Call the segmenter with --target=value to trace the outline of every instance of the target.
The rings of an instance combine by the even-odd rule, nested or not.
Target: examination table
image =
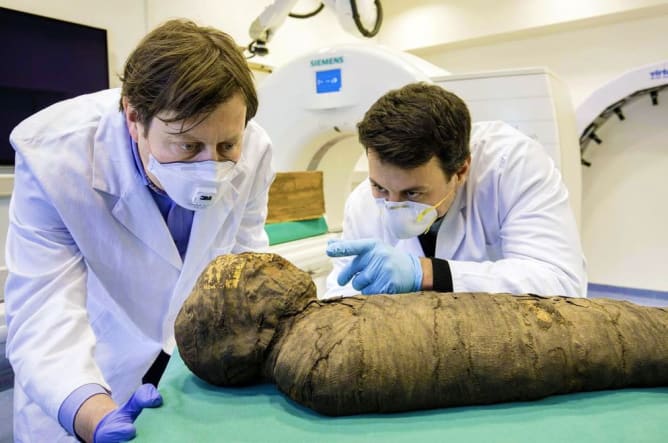
[[[144,410],[137,420],[137,442],[290,442],[468,442],[635,442],[668,442],[668,387],[661,388],[590,392],[555,396],[532,402],[501,403],[493,405],[450,408],[385,415],[378,414],[332,418],[320,415],[293,402],[269,384],[240,388],[221,388],[209,385],[192,374],[175,351],[158,386],[165,402],[161,408]]]

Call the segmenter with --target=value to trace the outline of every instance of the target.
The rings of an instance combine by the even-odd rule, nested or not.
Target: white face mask
[[[179,206],[192,210],[206,209],[214,205],[222,195],[221,188],[227,177],[236,164],[231,161],[219,162],[213,161],[160,163],[149,153],[148,171],[156,177],[169,197]]]
[[[434,205],[429,205],[412,201],[390,202],[381,197],[375,199],[381,211],[381,217],[392,235],[399,239],[408,239],[426,233],[438,217],[437,208],[451,195],[451,191],[444,198]]]

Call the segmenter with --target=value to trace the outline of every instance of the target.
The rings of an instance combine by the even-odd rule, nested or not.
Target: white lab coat
[[[473,125],[471,137],[471,162],[468,180],[459,190],[438,231],[435,257],[449,260],[455,292],[524,293],[584,297],[586,293],[585,264],[577,227],[568,200],[568,192],[556,167],[541,145],[502,122],[482,122]],[[424,257],[424,253],[417,237],[402,241],[392,236],[385,227],[372,195],[369,182],[365,179],[351,194],[346,201],[342,239],[376,238],[417,256]],[[349,284],[343,288],[338,285],[336,279],[342,268],[351,258],[333,259],[333,269],[328,277],[326,297],[359,293]]]
[[[56,421],[61,402],[80,385],[97,383],[111,390],[114,400],[121,405],[134,391],[162,348],[170,354],[174,349],[173,323],[180,307],[204,267],[219,254],[266,248],[268,243],[264,228],[268,189],[273,179],[270,142],[265,132],[251,120],[245,132],[242,156],[224,189],[224,195],[213,207],[195,214],[187,253],[183,262],[157,206],[137,172],[131,149],[131,141],[119,103],[119,90],[108,90],[55,104],[21,123],[9,137],[16,151],[15,187],[10,206],[10,222],[6,253],[9,274],[5,293],[8,321],[7,355],[15,371],[14,437],[18,442],[74,441]]]

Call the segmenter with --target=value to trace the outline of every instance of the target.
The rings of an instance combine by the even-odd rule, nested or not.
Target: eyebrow
[[[423,192],[427,191],[427,187],[423,186],[417,186],[409,188],[399,191],[400,193],[413,192]],[[374,185],[381,188],[386,189],[385,187],[379,184],[374,180],[370,177],[369,176],[369,181]]]
[[[189,141],[200,142],[202,141],[198,138],[186,132],[184,133],[177,133],[167,132],[169,139],[174,140],[181,140],[185,139]],[[241,138],[241,135],[234,135],[218,143],[227,143],[234,144],[238,143]]]

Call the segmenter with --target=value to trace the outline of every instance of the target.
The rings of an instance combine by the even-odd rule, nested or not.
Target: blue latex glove
[[[163,400],[157,389],[151,384],[144,384],[138,388],[132,396],[123,406],[108,413],[97,425],[94,434],[94,443],[113,443],[131,440],[136,436],[136,429],[134,425],[135,420],[143,409],[147,407],[153,408],[162,405]]]
[[[396,249],[380,241],[372,239],[361,239],[359,240],[330,240],[326,250],[327,256],[334,257],[357,256],[340,271],[337,281],[339,285],[344,286],[352,279],[352,287],[364,294],[389,294],[410,292],[420,290],[423,274],[419,259],[413,255]]]

